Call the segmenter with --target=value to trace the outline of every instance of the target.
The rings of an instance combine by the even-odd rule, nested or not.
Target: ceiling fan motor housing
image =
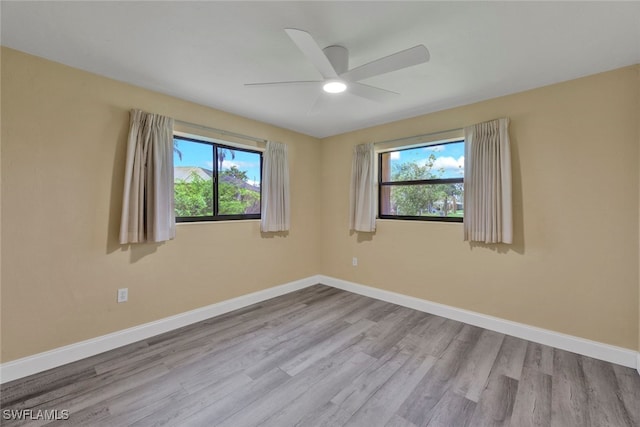
[[[334,45],[327,47],[323,49],[325,55],[335,70],[338,75],[340,75],[348,71],[349,54],[348,49],[342,46]]]

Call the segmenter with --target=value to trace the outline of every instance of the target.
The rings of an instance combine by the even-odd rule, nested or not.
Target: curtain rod
[[[211,131],[223,135],[230,136],[260,143],[266,143],[267,141],[266,139],[258,138],[251,136],[229,131],[197,124],[181,120],[175,119],[174,118],[174,122],[180,124],[190,127]]]
[[[374,142],[375,145],[379,144],[392,143],[399,142],[407,140],[423,138],[440,134],[463,130],[465,128],[454,128],[451,129],[440,131],[424,134],[417,135],[389,140]]]

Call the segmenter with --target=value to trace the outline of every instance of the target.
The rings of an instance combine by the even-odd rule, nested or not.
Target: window
[[[379,219],[403,219],[462,222],[463,217],[464,143],[463,139],[454,141],[379,153]]]
[[[174,182],[176,222],[208,221],[246,219],[259,219],[261,206],[262,153],[258,151],[224,145],[220,143],[193,139],[174,135]]]

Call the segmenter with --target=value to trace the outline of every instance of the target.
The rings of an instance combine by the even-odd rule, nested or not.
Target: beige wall
[[[636,68],[636,78],[638,81],[636,90],[637,88],[638,95],[636,101],[636,106],[638,113],[637,117],[636,122],[638,126],[638,147],[640,147],[640,64]],[[638,365],[637,367],[639,373],[640,371],[640,281],[638,284]],[[638,261],[638,267],[640,270],[640,258]],[[640,246],[640,236],[638,236],[638,243]],[[640,224],[640,215],[637,220]],[[638,164],[640,164],[640,157],[638,160]],[[638,189],[640,192],[640,185],[638,185]],[[640,214],[640,208],[639,210],[639,216]]]
[[[313,138],[131,86],[4,48],[2,52],[2,300],[2,362],[7,361],[87,339],[319,273],[319,229],[310,225],[319,221],[319,141]],[[123,167],[130,108],[138,108],[188,121],[283,142],[289,144],[292,190],[292,229],[287,237],[262,237],[258,221],[177,225],[177,239],[166,244],[123,247],[117,243],[123,182]],[[129,303],[116,304],[116,289],[129,287]]]
[[[628,348],[640,348],[639,210],[640,80],[636,66],[467,106],[320,140],[113,81],[2,47],[1,164],[2,218],[1,360],[5,362],[319,273]],[[117,242],[128,109],[139,108],[192,122],[285,142],[291,147],[292,231],[287,237],[263,237],[257,221],[178,225],[177,239],[166,244],[121,247]],[[462,241],[461,224],[380,221],[374,237],[349,235],[347,223],[351,147],[356,144],[448,129],[503,116],[510,116],[513,154],[516,241],[512,247],[471,247]],[[116,304],[116,288],[129,287],[130,302]],[[351,256],[359,257],[359,267],[351,267]]]
[[[639,191],[638,86],[637,67],[631,67],[411,119],[328,138],[322,141],[322,273],[331,276],[494,316],[631,349],[638,349],[638,231]],[[515,243],[511,246],[494,247],[472,246],[462,241],[462,224],[379,220],[375,235],[351,235],[348,230],[348,188],[352,147],[357,144],[449,129],[504,116],[511,117]],[[358,267],[351,267],[352,256],[360,258]]]
[[[2,275],[2,243],[1,245],[2,239],[2,174],[2,136],[0,131],[0,360],[1,362],[2,342]],[[2,86],[0,83],[0,130],[3,129],[2,124],[2,101],[1,103],[2,95]],[[0,47],[0,80],[1,82],[2,59],[2,53],[4,52]]]

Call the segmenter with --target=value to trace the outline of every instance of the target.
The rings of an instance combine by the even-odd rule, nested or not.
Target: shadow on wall
[[[122,250],[125,251],[128,249],[130,254],[130,263],[135,263],[140,260],[149,255],[156,253],[158,248],[166,243],[164,242],[147,242],[149,243],[122,245]]]
[[[349,231],[350,236],[356,235],[357,241],[359,243],[369,242],[373,241],[373,238],[375,234],[375,232],[360,232],[352,230]]]
[[[287,237],[289,235],[289,231],[269,232],[264,232],[260,231],[261,238],[274,238],[278,237],[283,238]]]
[[[119,250],[126,250],[126,246],[120,244],[119,239],[122,205],[122,200],[126,154],[127,137],[129,128],[129,111],[113,107],[110,109],[111,119],[108,125],[119,129],[118,138],[113,142],[115,146],[112,172],[109,215],[108,224],[108,230],[106,238],[106,253],[109,254]]]

